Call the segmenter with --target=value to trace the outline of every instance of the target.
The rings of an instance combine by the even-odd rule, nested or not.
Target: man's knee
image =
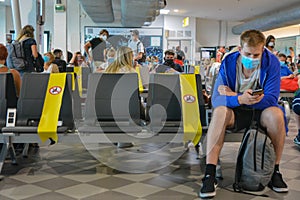
[[[275,127],[284,126],[284,117],[283,112],[280,108],[276,107],[270,107],[266,109],[262,112],[261,119],[262,125],[268,128],[268,127],[272,127],[277,126]]]
[[[219,121],[218,122],[218,123],[223,123],[218,125],[224,125],[226,126],[231,125],[234,123],[234,114],[233,110],[225,106],[220,106],[216,108],[215,108],[212,116],[213,120]]]

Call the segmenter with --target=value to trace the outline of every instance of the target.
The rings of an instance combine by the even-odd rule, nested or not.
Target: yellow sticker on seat
[[[57,143],[58,138],[57,133],[57,129],[58,121],[60,110],[62,103],[62,99],[66,83],[66,73],[52,73],[49,75],[49,79],[45,97],[43,108],[40,120],[38,127],[38,134],[42,142],[44,142],[48,139],[50,138],[56,142]]]
[[[182,106],[182,117],[183,121],[184,137],[184,142],[192,141],[193,145],[197,145],[200,140],[202,133],[202,128],[200,120],[199,106],[198,101],[197,87],[196,80],[196,76],[193,74],[181,74],[180,77],[181,98]]]

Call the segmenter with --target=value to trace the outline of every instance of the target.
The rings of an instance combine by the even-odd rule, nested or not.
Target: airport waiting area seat
[[[0,88],[1,86],[0,93],[0,131],[1,133],[1,128],[5,126],[6,122],[7,110],[9,108],[16,108],[17,106],[17,98],[16,93],[13,76],[12,75],[11,73],[0,73]]]
[[[150,130],[159,133],[170,133],[183,132],[182,121],[181,101],[180,80],[178,74],[151,74],[150,78],[147,102],[146,111],[146,119],[149,124]],[[198,98],[198,106],[200,115],[200,119],[202,126],[206,126],[205,113],[205,105],[202,92],[202,86],[201,75],[195,75],[196,79]]]
[[[3,127],[0,142],[9,145],[9,149],[3,149],[1,153],[2,155],[1,159],[1,163],[3,164],[8,151],[14,151],[12,143],[26,143],[24,150],[23,155],[27,153],[29,143],[41,143],[37,133],[38,129],[38,125],[41,117],[45,98],[46,95],[48,82],[50,74],[40,73],[24,73],[22,80],[22,85],[20,95],[17,104],[17,110],[16,115],[15,126]],[[66,83],[62,99],[62,103],[59,116],[58,122],[60,122],[57,127],[57,134],[62,134],[64,135],[69,133],[74,132],[75,128],[74,117],[73,110],[74,112],[74,104],[72,96],[72,77],[69,73],[66,79]],[[11,159],[15,160],[15,155],[11,155]]]
[[[79,133],[136,133],[141,131],[140,101],[138,87],[138,78],[136,73],[115,74],[103,73],[95,73],[89,75],[89,88],[87,93],[87,97],[85,105],[85,114],[83,124],[79,128]]]
[[[8,109],[16,109],[17,105],[17,98],[16,93],[13,76],[11,73],[0,73],[0,133],[2,128],[6,126],[7,122],[11,123],[15,122],[10,120],[14,120],[14,116],[9,116],[11,117],[7,118]],[[0,145],[1,149],[0,158],[0,172],[1,170],[5,160],[8,150],[13,164],[17,163],[15,158],[14,155],[13,145],[8,142],[4,142],[3,137],[0,137]],[[11,115],[15,115],[13,110]]]

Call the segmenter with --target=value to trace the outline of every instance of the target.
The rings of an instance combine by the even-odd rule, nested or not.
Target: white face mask
[[[105,42],[107,38],[107,37],[108,36],[104,35],[101,37]]]
[[[274,47],[274,42],[270,42],[269,41],[268,46]]]
[[[62,54],[61,59],[62,60],[64,60],[64,56]]]

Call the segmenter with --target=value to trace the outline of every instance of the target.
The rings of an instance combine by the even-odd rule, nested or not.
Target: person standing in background
[[[10,52],[12,42],[13,42],[12,38],[12,34],[6,34],[6,47],[8,52]],[[6,66],[9,68],[13,68],[12,60],[11,57],[7,56],[6,62]]]
[[[100,33],[99,37],[95,38],[94,38],[90,41],[87,42],[84,46],[85,51],[89,59],[89,61],[92,65],[93,69],[93,71],[97,71],[98,67],[99,69],[102,63],[103,64],[105,62],[106,52],[106,41],[109,36],[109,32],[105,29],[104,29],[100,31]],[[89,51],[90,47],[92,50],[92,56]]]
[[[22,29],[16,40],[16,41],[21,42],[23,41],[23,46],[26,64],[24,69],[20,70],[18,70],[21,76],[25,72],[36,72],[34,62],[38,57],[38,53],[36,40],[34,38],[34,29],[31,25],[27,25],[22,28]]]
[[[137,30],[131,30],[131,38],[128,42],[128,47],[130,47],[132,49],[133,53],[133,57],[134,61],[136,61],[140,64],[141,62],[145,62],[146,61],[142,61],[142,59],[145,53],[144,48],[144,46],[142,42],[140,41],[139,36],[139,31]]]
[[[176,54],[178,59],[178,54],[182,59],[180,60],[185,60],[185,53],[182,51],[180,46],[177,46],[176,49]]]

